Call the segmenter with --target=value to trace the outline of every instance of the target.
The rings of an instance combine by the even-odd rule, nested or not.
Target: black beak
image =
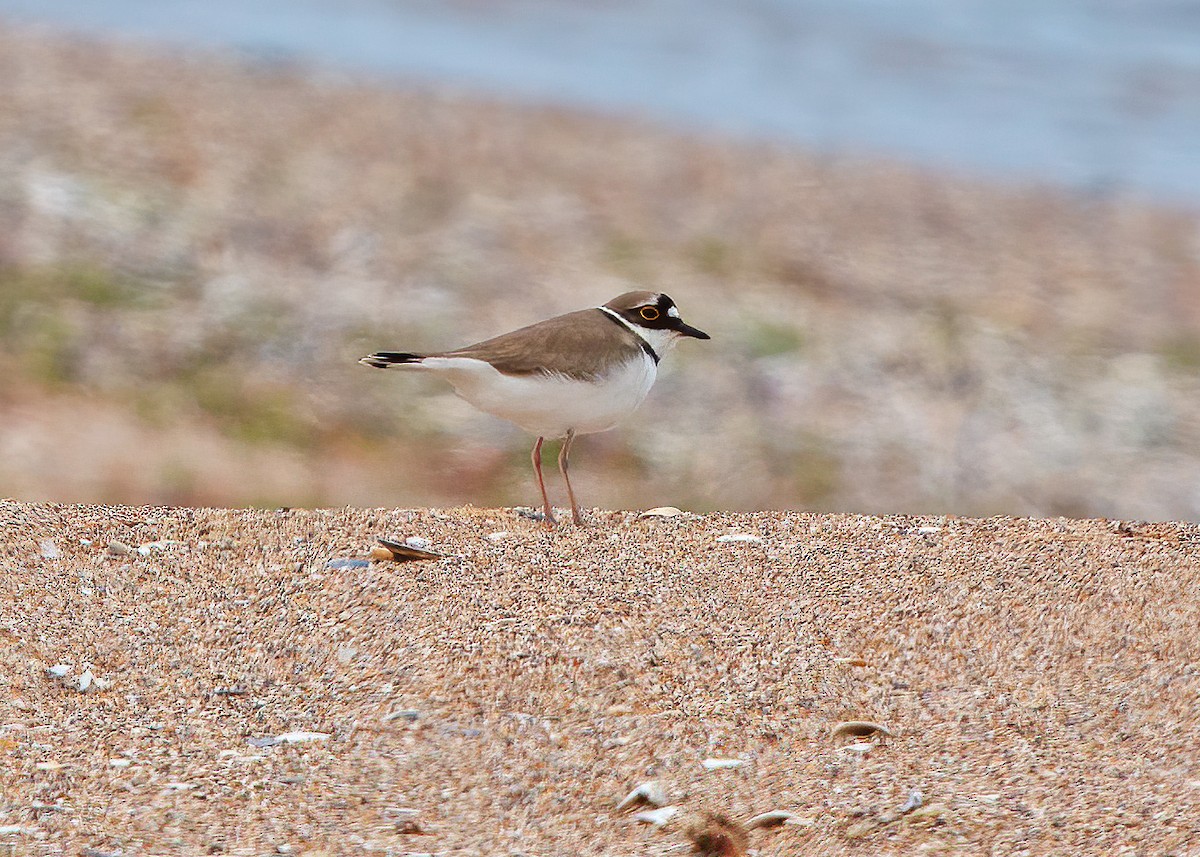
[[[673,329],[682,335],[703,340],[707,340],[711,339],[710,335],[700,330],[685,323],[679,320]]]

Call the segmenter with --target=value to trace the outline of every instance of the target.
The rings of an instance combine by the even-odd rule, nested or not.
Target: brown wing
[[[508,375],[559,374],[578,379],[593,380],[604,376],[613,366],[639,357],[641,345],[636,335],[600,310],[593,308],[566,314],[481,342],[434,356],[455,357],[470,357],[487,361],[499,371]]]

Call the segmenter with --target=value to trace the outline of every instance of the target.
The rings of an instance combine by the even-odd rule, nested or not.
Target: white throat
[[[676,331],[645,328],[631,324],[619,314],[605,306],[599,306],[598,308],[648,344],[661,359],[677,342],[679,335]]]

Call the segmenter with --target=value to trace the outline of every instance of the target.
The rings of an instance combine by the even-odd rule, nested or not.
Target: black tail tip
[[[417,354],[404,352],[377,352],[360,359],[360,363],[377,368],[385,369],[393,365],[419,362],[423,357]]]

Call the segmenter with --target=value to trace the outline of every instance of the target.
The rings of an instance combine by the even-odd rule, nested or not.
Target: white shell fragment
[[[55,559],[60,557],[61,553],[54,541],[50,539],[44,539],[39,544],[40,555],[46,559]]]
[[[745,760],[734,758],[705,758],[700,762],[706,771],[711,771],[723,769],[730,769],[742,767],[745,763]]]
[[[98,692],[108,689],[111,685],[111,680],[98,677],[88,668],[75,680],[74,685],[81,693]]]
[[[643,512],[638,516],[641,518],[669,518],[681,516],[685,513],[679,508],[671,506],[663,506],[650,509]]]
[[[311,731],[291,731],[276,736],[275,740],[280,743],[303,743],[324,740],[330,737],[331,733],[327,733]]]
[[[618,803],[617,810],[619,811],[638,804],[647,803],[657,807],[664,807],[670,802],[665,789],[659,780],[651,780],[641,783],[636,787]]]
[[[497,531],[489,534],[485,537],[489,542],[497,543],[502,541],[512,535],[509,531]]]
[[[57,679],[62,679],[69,675],[72,671],[72,667],[67,664],[57,664],[57,665],[50,667],[47,671],[50,676]]]
[[[797,821],[799,817],[793,813],[782,810],[772,810],[752,817],[744,823],[744,827],[748,830],[759,828],[772,828]]]
[[[901,815],[908,813],[918,808],[923,805],[923,793],[918,789],[913,789],[910,792],[906,801],[897,811]]]
[[[847,753],[857,754],[863,757],[877,746],[871,741],[853,743],[843,746],[840,750]]]
[[[633,818],[638,821],[651,824],[657,827],[665,824],[679,812],[681,808],[673,806],[666,806],[653,810],[648,810],[637,813]]]
[[[728,534],[717,537],[716,540],[719,543],[760,543],[764,540],[758,536],[750,534]]]

